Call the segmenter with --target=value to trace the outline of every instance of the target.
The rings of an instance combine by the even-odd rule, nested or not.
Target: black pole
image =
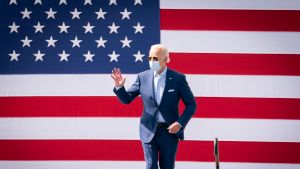
[[[214,152],[216,167],[216,169],[220,169],[219,160],[219,147],[218,138],[215,138],[214,143]]]

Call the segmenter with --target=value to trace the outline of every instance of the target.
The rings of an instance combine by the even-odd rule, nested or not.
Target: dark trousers
[[[163,127],[158,127],[157,130],[153,139],[150,143],[143,143],[144,156],[146,163],[146,169],[158,169],[158,161],[160,169],[174,169],[175,167],[175,161],[178,144],[178,139],[175,134],[169,134],[167,128]]]

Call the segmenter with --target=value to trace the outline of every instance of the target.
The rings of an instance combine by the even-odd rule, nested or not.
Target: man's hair
[[[168,50],[164,45],[160,44],[155,44],[151,46],[151,49],[156,48],[160,49],[162,53],[162,55],[166,58],[167,58],[166,62],[169,63],[170,62],[169,51]]]

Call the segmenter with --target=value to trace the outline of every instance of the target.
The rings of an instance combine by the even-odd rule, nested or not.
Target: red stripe
[[[227,98],[213,97],[207,97],[201,98],[197,98],[197,103],[198,107],[197,112],[197,117],[213,118],[244,118],[267,119],[300,119],[300,112],[299,114],[300,106],[300,99],[296,99],[272,98],[233,98],[225,97]]]
[[[143,161],[143,156],[141,142],[136,140],[125,140],[121,141],[111,140],[0,140],[0,160],[127,160],[134,160]],[[300,156],[296,153],[300,152],[300,143],[259,142],[223,142],[221,141],[219,145],[220,153],[220,160],[223,162],[251,162],[274,163],[300,163]],[[184,141],[180,143],[177,158],[178,161],[214,161],[213,150],[213,142],[205,141]]]
[[[81,96],[71,97],[64,97],[55,96],[51,97],[0,97],[0,117],[140,117],[143,108],[141,98],[137,98],[131,105],[122,105],[115,96],[105,97],[85,97]],[[268,119],[300,119],[300,99],[284,98],[232,98],[228,97],[224,98],[218,97],[197,97],[196,100],[198,106],[195,117],[200,118],[245,118]],[[184,106],[181,103],[181,112]]]
[[[221,74],[244,75],[300,75],[300,54],[243,54],[209,53],[170,53],[171,62],[169,63],[169,67],[187,74]],[[187,65],[189,65],[187,69]]]
[[[235,142],[220,142],[219,148],[220,150],[220,161],[229,162],[251,162],[272,163],[300,163],[300,157],[298,153],[300,149],[300,143],[276,142]]]
[[[191,9],[160,9],[160,22],[162,30],[235,30],[258,31],[300,31],[300,22],[298,21],[300,17],[300,11],[296,10],[231,10]]]

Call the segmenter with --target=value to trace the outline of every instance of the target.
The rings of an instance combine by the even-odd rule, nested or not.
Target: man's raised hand
[[[125,82],[126,78],[123,78],[121,72],[122,71],[118,68],[114,68],[112,71],[111,77],[112,77],[115,83],[115,87],[123,87]]]

